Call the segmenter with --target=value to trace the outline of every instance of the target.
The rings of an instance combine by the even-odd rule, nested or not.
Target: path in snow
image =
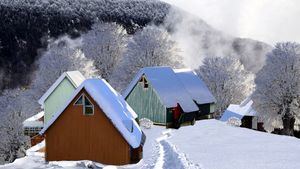
[[[175,146],[171,144],[166,140],[171,137],[172,133],[172,130],[167,130],[163,132],[161,137],[157,138],[156,140],[159,144],[159,156],[156,162],[154,169],[200,169],[199,165],[197,165],[193,164],[190,160],[189,161],[185,155],[186,154],[179,154]]]

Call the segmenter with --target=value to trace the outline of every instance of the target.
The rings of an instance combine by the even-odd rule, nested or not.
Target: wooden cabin
[[[135,120],[136,114],[119,94],[103,79],[89,79],[84,81],[80,87],[75,91],[61,110],[56,113],[45,127],[40,134],[45,135],[46,144],[45,157],[45,161],[78,160],[90,160],[104,164],[123,165],[137,162],[142,158],[143,146],[145,141],[145,137]]]
[[[262,130],[263,131],[262,127],[262,123],[260,122],[258,118],[257,113],[252,107],[253,101],[252,102],[251,98],[248,98],[243,101],[242,101],[240,105],[234,104],[230,104],[228,108],[225,111],[220,119],[221,121],[226,122],[232,118],[236,118],[240,120],[241,122],[241,127],[258,130]]]
[[[41,106],[44,110],[37,114],[25,120],[23,123],[24,134],[30,137],[31,141],[31,147],[41,142],[44,138],[38,134],[43,128],[44,124],[46,124],[49,120],[66,102],[79,85],[85,80],[84,76],[78,71],[69,71],[63,73],[38,101]]]
[[[43,136],[39,135],[39,133],[42,129],[44,125],[44,112],[42,111],[37,114],[27,119],[23,122],[23,126],[24,134],[25,135],[30,137],[31,145],[32,146],[34,146],[44,140]]]
[[[131,82],[123,94],[124,97],[128,103],[138,114],[138,119],[147,118],[151,120],[156,124],[177,128],[185,124],[193,124],[195,120],[203,118],[205,116],[209,116],[214,110],[215,99],[210,92],[204,83],[195,72],[188,69],[173,70],[171,67],[147,67],[140,70]]]

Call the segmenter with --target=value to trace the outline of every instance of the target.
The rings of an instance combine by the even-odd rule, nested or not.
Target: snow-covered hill
[[[179,47],[185,51],[185,55],[189,55],[187,63],[194,62],[199,65],[199,60],[205,56],[213,56],[238,55],[248,70],[256,72],[262,66],[266,52],[270,51],[270,46],[262,42],[253,40],[230,37],[221,32],[216,30],[210,26],[204,21],[187,13],[183,14],[182,9],[174,8],[169,4],[156,0],[85,0],[23,0],[2,0],[0,3],[0,49],[0,89],[4,87],[11,88],[30,84],[30,74],[35,67],[33,63],[47,45],[49,39],[58,37],[67,34],[77,38],[83,32],[90,30],[92,24],[97,20],[108,22],[115,22],[125,27],[128,33],[132,34],[138,29],[150,24],[161,25],[167,28],[170,34],[174,35],[174,39],[179,42]]]
[[[137,164],[133,165],[121,166],[121,168],[126,168],[135,169],[140,168],[144,169],[151,168],[179,169],[186,168],[193,169],[195,168],[214,169],[293,169],[300,168],[299,154],[300,150],[300,140],[292,137],[274,135],[247,129],[228,126],[226,124],[216,120],[204,120],[198,122],[193,126],[182,127],[178,130],[169,129],[159,126],[154,126],[150,129],[144,129],[147,139],[144,149],[144,159]],[[32,156],[28,156],[24,158],[18,159],[14,163],[0,166],[1,169],[28,169],[33,168],[37,169],[42,168],[86,168],[92,166],[96,168],[115,168],[111,166],[105,166],[87,161],[69,162],[55,162],[45,163],[42,157]]]

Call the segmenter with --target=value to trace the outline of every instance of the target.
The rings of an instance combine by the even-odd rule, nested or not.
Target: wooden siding
[[[84,89],[73,99],[72,102],[46,132],[46,151],[45,155],[46,161],[75,160],[90,160],[106,164],[113,164],[117,165],[128,164],[130,163],[130,146],[106,116],[101,109],[89,95],[88,95]],[[82,92],[83,92],[87,95],[94,106],[94,115],[87,116],[83,114],[82,106],[78,106],[73,105]]]
[[[44,137],[39,135],[37,135],[35,136],[30,138],[31,143],[31,147],[35,146],[36,144],[41,143],[44,139]]]
[[[66,101],[68,101],[72,94],[75,90],[75,88],[72,83],[67,79],[69,78],[65,78],[57,87],[45,101],[44,104],[44,113],[45,111],[44,120],[45,124],[51,119],[54,114],[58,111],[65,105]]]
[[[161,102],[157,94],[150,83],[149,82],[148,88],[144,89],[143,84],[144,83],[138,82],[126,99],[127,102],[133,109],[138,115],[139,119],[143,118],[147,118],[151,120],[155,123],[166,124],[166,109],[164,105]]]

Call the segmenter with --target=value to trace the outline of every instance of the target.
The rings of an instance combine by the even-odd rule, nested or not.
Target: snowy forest
[[[201,79],[203,79],[217,100],[215,118],[220,118],[225,109],[231,104],[237,104],[249,96],[253,98],[255,106],[264,122],[266,130],[271,132],[275,128],[281,128],[284,135],[293,135],[294,126],[300,119],[300,44],[292,42],[280,42],[273,46],[255,40],[232,37],[214,29],[200,19],[160,1],[134,0],[135,1],[114,0],[63,0],[59,1],[53,0],[2,0],[0,4],[0,86],[1,90],[0,101],[0,164],[14,161],[17,158],[25,155],[25,150],[28,146],[28,138],[23,135],[22,124],[23,120],[40,111],[40,105],[36,102],[61,74],[66,71],[78,70],[86,77],[101,77],[105,79],[117,90],[122,93],[137,71],[141,68],[149,66],[169,66],[173,68],[191,68],[195,70]],[[188,40],[182,40],[184,36]]]

